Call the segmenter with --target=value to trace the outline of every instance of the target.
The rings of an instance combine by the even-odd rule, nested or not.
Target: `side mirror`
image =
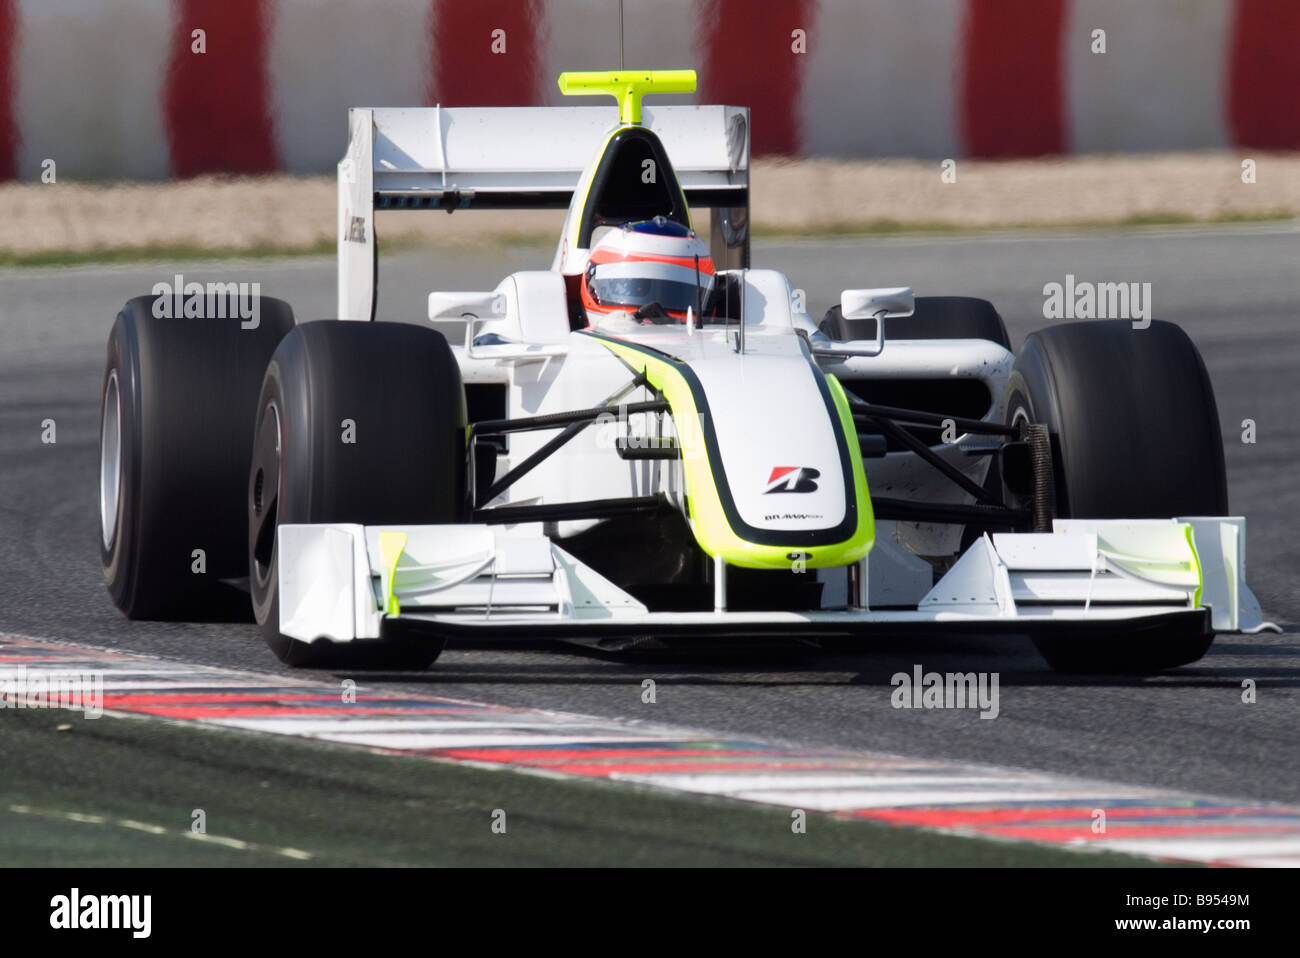
[[[452,292],[430,292],[428,300],[428,319],[437,322],[463,321],[470,319],[484,319],[501,318],[506,315],[506,297],[501,293],[490,291],[454,291]]]
[[[867,348],[849,344],[832,343],[813,348],[812,353],[817,358],[832,361],[844,361],[856,357],[869,358],[882,354],[885,342],[883,318],[901,318],[913,315],[915,307],[913,290],[909,287],[845,290],[841,293],[841,308],[843,317],[847,319],[877,319],[875,341]]]
[[[846,319],[899,318],[910,316],[914,313],[914,296],[912,288],[908,287],[844,290],[841,295],[842,316]]]

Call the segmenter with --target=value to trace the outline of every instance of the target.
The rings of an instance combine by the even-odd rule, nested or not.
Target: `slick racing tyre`
[[[913,316],[885,321],[885,340],[988,339],[1011,352],[1010,341],[1003,321],[993,304],[980,298],[953,296],[915,297]],[[840,305],[835,305],[826,314],[818,328],[836,341],[874,340],[876,333],[876,319],[844,319]]]
[[[159,318],[154,311],[155,296],[129,300],[118,315],[110,333],[101,396],[99,493],[101,566],[112,602],[131,619],[248,619],[248,597],[222,579],[243,579],[247,566],[243,502],[250,452],[249,431],[266,362],[294,322],[291,308],[279,299],[259,298],[256,327],[244,328],[237,309],[226,309],[226,318]]]
[[[1008,380],[1005,421],[1045,424],[1051,437],[1056,515],[1077,518],[1160,518],[1228,514],[1226,473],[1218,414],[1212,387],[1200,354],[1183,329],[1171,323],[1155,321],[1143,330],[1119,320],[1066,323],[1027,336]],[[1052,667],[1061,671],[1104,673],[1147,673],[1196,661],[1208,651],[1214,635],[1197,626],[1195,630],[1108,638],[1037,637],[1035,646]]]
[[[286,523],[430,524],[459,522],[465,518],[465,397],[457,363],[443,335],[431,329],[415,325],[327,320],[302,324],[284,339],[268,364],[257,407],[252,462],[247,482],[248,571],[255,617],[271,650],[289,665],[363,669],[426,669],[437,657],[444,643],[437,637],[342,641],[301,641],[280,633],[277,527]]]

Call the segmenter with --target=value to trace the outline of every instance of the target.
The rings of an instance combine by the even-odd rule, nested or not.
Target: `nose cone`
[[[804,532],[835,529],[845,521],[852,487],[845,482],[840,436],[828,405],[821,373],[812,364],[783,356],[764,356],[749,352],[742,358],[693,364],[710,402],[710,415],[726,481],[741,519],[752,528],[769,532],[783,531]]]
[[[708,449],[713,481],[732,532],[745,544],[723,549],[704,548],[739,565],[788,568],[790,553],[805,556],[809,567],[843,565],[865,556],[873,543],[874,529],[860,453],[842,389],[799,351],[793,337],[754,337],[743,356],[728,348],[691,359],[690,369],[709,408],[701,415],[703,447]]]

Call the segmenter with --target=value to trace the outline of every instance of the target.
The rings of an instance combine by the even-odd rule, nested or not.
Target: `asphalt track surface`
[[[756,243],[754,265],[784,269],[819,312],[845,287],[912,284],[919,294],[967,294],[990,298],[1005,316],[1014,344],[1042,324],[1043,285],[1073,274],[1078,280],[1151,282],[1155,317],[1180,322],[1199,345],[1215,385],[1227,456],[1232,510],[1248,516],[1248,577],[1265,610],[1287,633],[1220,639],[1202,662],[1150,679],[1077,679],[1052,674],[1025,640],[936,638],[878,641],[830,654],[712,656],[641,661],[611,660],[564,650],[537,652],[448,650],[429,673],[369,678],[385,686],[493,702],[686,725],[723,734],[982,762],[1260,800],[1300,802],[1300,484],[1295,475],[1300,446],[1300,225]],[[335,292],[332,259],[35,269],[0,272],[0,633],[17,633],[228,667],[283,671],[251,624],[129,623],[112,606],[102,584],[97,555],[98,400],[106,335],[120,304],[179,273],[194,281],[260,281],[263,292],[292,302],[300,321],[332,315]],[[419,322],[428,289],[490,288],[511,269],[546,267],[550,250],[524,247],[506,250],[405,253],[382,261],[379,316]],[[993,722],[972,711],[894,710],[890,705],[890,676],[918,664],[927,670],[1000,672],[1002,712]],[[641,703],[644,678],[658,683],[657,703]],[[57,422],[57,443],[41,443],[41,422]],[[1257,443],[1241,443],[1241,422],[1256,422]],[[1241,702],[1244,679],[1257,682],[1256,703]]]

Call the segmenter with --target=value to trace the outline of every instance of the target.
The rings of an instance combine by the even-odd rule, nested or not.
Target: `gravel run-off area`
[[[760,159],[751,168],[753,225],[759,234],[869,232],[1238,220],[1300,217],[1300,154],[1212,153],[1067,157],[1004,161],[959,160],[946,172],[938,162]],[[334,177],[274,175],[246,178],[207,176],[188,180],[144,183],[11,182],[0,185],[0,256],[20,257],[130,250],[322,250],[333,244],[336,227],[336,190]],[[488,212],[449,214],[382,213],[376,225],[381,241],[423,244],[541,240],[557,236],[564,215],[554,211]],[[1243,161],[1254,160],[1254,182],[1243,182]]]

